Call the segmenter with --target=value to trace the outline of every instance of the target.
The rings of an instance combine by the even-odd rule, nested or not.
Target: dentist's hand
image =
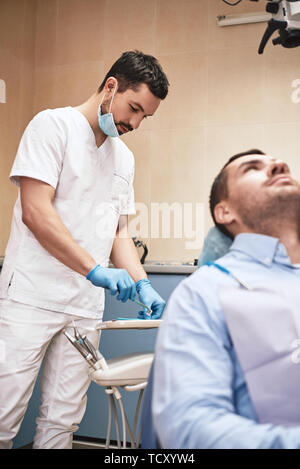
[[[136,290],[139,296],[140,302],[146,305],[152,310],[151,319],[155,319],[159,319],[163,312],[166,303],[161,297],[153,288],[149,280],[147,279],[140,279],[136,284]],[[143,311],[138,312],[138,318],[143,319],[150,319],[150,317]]]
[[[98,265],[91,270],[88,274],[86,278],[91,281],[93,285],[109,289],[111,294],[114,295],[119,292],[117,299],[125,302],[129,299],[134,300],[136,295],[136,287],[134,282],[128,273],[125,269],[105,268]]]

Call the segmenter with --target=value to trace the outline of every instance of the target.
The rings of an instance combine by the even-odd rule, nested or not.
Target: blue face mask
[[[101,106],[105,96],[105,94],[99,106],[98,113],[98,120],[99,126],[103,133],[108,136],[113,137],[119,137],[119,134],[114,121],[113,115],[111,112],[112,104],[116,90],[118,88],[115,88],[111,101],[109,111],[108,113],[104,114],[101,113]]]

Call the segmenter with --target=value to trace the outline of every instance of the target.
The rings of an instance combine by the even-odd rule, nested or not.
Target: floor
[[[104,443],[98,443],[86,441],[78,441],[74,440],[72,449],[105,449],[105,447]],[[32,449],[32,443],[20,448],[21,449]],[[110,448],[113,449],[117,449],[117,446],[112,445]]]

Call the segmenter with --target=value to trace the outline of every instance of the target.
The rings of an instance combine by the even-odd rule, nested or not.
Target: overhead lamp
[[[217,15],[217,24],[222,27],[225,26],[229,26],[245,24],[265,22],[269,21],[272,17],[272,15],[265,12],[260,12],[254,13],[255,12],[251,13],[234,14],[228,15]]]

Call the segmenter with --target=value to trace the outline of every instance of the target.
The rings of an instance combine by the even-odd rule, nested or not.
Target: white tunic
[[[83,114],[71,107],[43,111],[36,115],[27,127],[21,140],[13,167],[10,174],[11,180],[19,186],[19,176],[26,176],[43,181],[55,188],[54,207],[74,239],[81,246],[102,266],[107,266],[120,214],[135,214],[133,189],[134,165],[133,155],[121,139],[108,137],[98,149],[92,128]],[[27,304],[59,312],[79,315],[83,317],[96,318],[102,314],[104,307],[104,289],[94,286],[81,275],[67,267],[52,256],[42,247],[22,221],[22,213],[19,193],[14,209],[11,231],[0,279],[0,298],[9,298]]]

